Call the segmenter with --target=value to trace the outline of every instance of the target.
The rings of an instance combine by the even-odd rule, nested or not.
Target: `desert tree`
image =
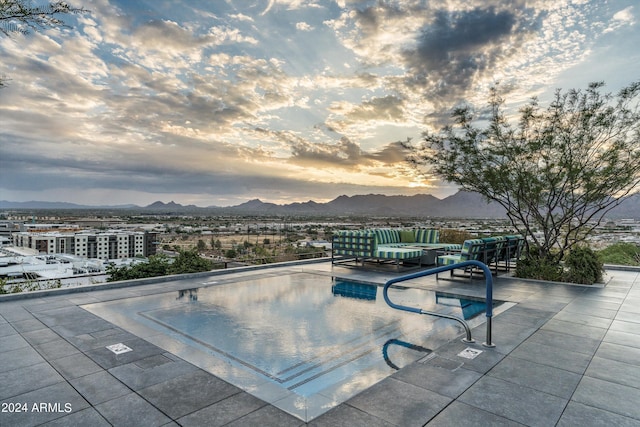
[[[476,115],[470,105],[458,107],[452,112],[453,122],[436,132],[425,132],[421,145],[408,144],[411,163],[427,168],[433,174],[466,190],[479,193],[488,201],[496,202],[503,207],[514,228],[527,238],[528,244],[535,245],[537,257],[559,263],[571,249],[585,239],[612,209],[637,192],[640,181],[640,114],[639,109],[640,81],[630,84],[614,95],[602,91],[604,83],[590,83],[586,90],[558,91],[545,109],[535,97],[519,110],[519,119],[506,116],[504,102],[495,86],[490,92],[488,109]]]
[[[86,13],[87,9],[71,7],[64,1],[50,2],[38,5],[29,0],[0,0],[0,33],[5,36],[9,36],[13,33],[29,34],[32,31],[41,31],[47,28],[64,27],[68,25],[60,18],[64,15]],[[3,76],[0,80],[0,88],[6,85],[6,80]]]

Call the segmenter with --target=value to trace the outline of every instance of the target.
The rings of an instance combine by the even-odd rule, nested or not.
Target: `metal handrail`
[[[405,306],[393,303],[389,298],[387,293],[389,287],[393,284],[417,278],[431,275],[451,270],[468,266],[475,266],[480,267],[483,271],[485,276],[486,292],[486,316],[487,320],[486,333],[486,341],[482,345],[486,347],[495,347],[491,340],[492,340],[491,332],[492,328],[491,322],[493,314],[493,285],[492,274],[487,265],[479,261],[473,260],[463,261],[463,262],[445,266],[438,267],[414,273],[401,276],[391,279],[385,283],[383,290],[383,296],[385,301],[390,307],[401,310],[420,314],[424,314],[454,320],[460,322],[463,326],[466,333],[466,337],[462,342],[475,342],[472,337],[470,329],[467,323],[462,319],[455,316],[445,314],[426,311],[419,308]]]
[[[404,341],[396,339],[390,339],[384,343],[382,350],[383,357],[387,365],[396,370],[401,369],[391,361],[388,354],[388,349],[390,345],[396,345],[404,347],[413,350],[419,351],[428,354],[432,353],[432,350],[421,346]]]

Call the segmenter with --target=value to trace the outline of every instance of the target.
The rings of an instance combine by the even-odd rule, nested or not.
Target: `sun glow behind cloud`
[[[96,0],[84,5],[92,13],[71,18],[70,27],[0,39],[1,73],[11,79],[0,93],[0,169],[0,199],[25,200],[37,195],[40,199],[82,202],[104,194],[104,204],[149,202],[169,196],[176,201],[198,200],[204,206],[259,197],[266,201],[327,200],[342,194],[414,194],[423,190],[442,196],[455,191],[450,186],[422,176],[408,165],[400,141],[420,138],[421,131],[445,124],[451,107],[461,102],[482,105],[489,87],[499,81],[507,99],[516,105],[532,96],[546,94],[559,78],[605,50],[599,43],[638,38],[637,9],[630,0],[611,5],[584,1],[535,0],[530,2],[472,1],[323,1],[275,0],[260,2],[139,2]],[[629,82],[616,82],[615,75],[593,75],[615,87]],[[637,53],[616,57],[638,67]]]

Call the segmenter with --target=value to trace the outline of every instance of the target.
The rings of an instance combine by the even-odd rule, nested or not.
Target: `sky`
[[[445,125],[453,107],[465,103],[480,108],[485,105],[489,88],[497,83],[511,111],[534,96],[545,102],[557,89],[584,88],[592,81],[605,81],[607,91],[614,92],[640,78],[640,4],[635,0],[433,0],[429,1],[291,0],[75,0],[67,2],[90,12],[63,18],[68,26],[0,37],[0,74],[7,82],[0,92],[0,201],[60,201],[93,205],[148,204],[159,200],[202,206],[232,206],[254,199],[280,204],[309,201],[325,202],[342,195],[375,194],[398,195],[431,194],[442,199],[458,189],[410,167],[401,141],[420,142],[423,131],[434,131]]]

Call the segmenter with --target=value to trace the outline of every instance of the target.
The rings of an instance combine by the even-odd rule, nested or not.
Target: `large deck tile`
[[[485,376],[462,395],[458,401],[522,424],[534,427],[538,426],[545,427],[554,425],[559,419],[568,401],[562,398],[538,391],[528,387],[522,386],[496,378]]]

